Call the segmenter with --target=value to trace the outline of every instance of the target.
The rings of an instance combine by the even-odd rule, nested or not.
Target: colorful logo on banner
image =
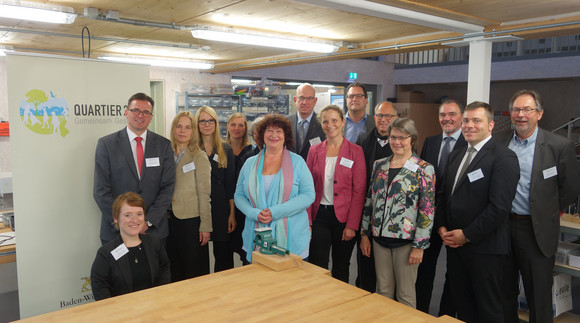
[[[59,98],[50,90],[50,98],[43,90],[33,89],[26,93],[26,99],[22,100],[20,104],[20,113],[21,119],[26,127],[33,132],[42,135],[59,135],[64,138],[69,132],[67,128],[67,124],[70,110],[66,101],[64,98]]]

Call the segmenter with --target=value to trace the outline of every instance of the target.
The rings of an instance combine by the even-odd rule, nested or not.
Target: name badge
[[[344,166],[348,168],[352,168],[354,161],[348,159],[343,157],[342,159],[341,157],[340,165]]]
[[[482,168],[478,169],[469,173],[468,172],[468,177],[471,183],[472,182],[476,181],[484,177],[484,175],[481,169]]]
[[[416,172],[419,166],[419,165],[412,162],[408,160],[407,160],[404,165],[403,167],[411,171],[412,172]]]
[[[152,158],[147,158],[146,161],[146,167],[156,167],[160,166],[160,164],[159,157],[156,157]]]
[[[320,137],[315,137],[317,138],[310,139],[309,142],[311,146],[313,146],[317,144],[321,143]]]
[[[182,167],[183,173],[187,173],[196,169],[194,162],[191,162],[187,164]]]
[[[543,173],[544,179],[547,179],[557,175],[558,174],[556,165],[547,169],[543,170]]]
[[[219,162],[219,156],[216,152],[216,155],[215,153],[213,159],[215,162]]]
[[[129,252],[128,248],[122,243],[122,244],[118,246],[118,247],[111,251],[111,255],[113,256],[115,260],[117,260]]]

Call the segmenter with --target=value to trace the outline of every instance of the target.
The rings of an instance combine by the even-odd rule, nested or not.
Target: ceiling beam
[[[440,30],[465,33],[483,32],[484,26],[469,23],[405,9],[364,0],[295,0],[295,1],[334,10],[337,10],[354,13],[391,20],[417,25],[428,27]]]

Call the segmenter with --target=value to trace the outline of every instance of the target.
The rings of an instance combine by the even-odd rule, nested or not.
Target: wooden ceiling
[[[72,7],[79,16],[72,25],[59,25],[0,18],[0,45],[12,46],[15,50],[76,56],[82,57],[82,28],[87,27],[90,32],[90,58],[103,54],[125,53],[167,57],[187,57],[215,62],[214,72],[218,73],[249,69],[351,58],[368,57],[441,47],[441,42],[446,39],[462,39],[467,31],[457,31],[452,27],[434,27],[425,21],[421,14],[444,18],[452,22],[461,22],[479,26],[485,37],[510,34],[528,39],[557,35],[580,34],[580,1],[560,0],[426,0],[419,1],[399,0],[300,0],[296,1],[278,0],[200,0],[194,1],[172,0],[62,0],[58,1],[47,0],[35,2]],[[312,38],[350,44],[331,54],[322,54],[194,39],[187,28],[197,24]],[[110,10],[117,11],[124,22],[93,19],[82,16],[86,7],[97,8],[102,17]],[[385,12],[363,7],[385,5],[412,11],[409,17],[390,17],[392,9],[381,7]],[[85,32],[84,42],[85,58],[88,54],[89,40]],[[171,24],[183,29],[166,28]],[[201,46],[208,46],[210,50],[201,50]]]

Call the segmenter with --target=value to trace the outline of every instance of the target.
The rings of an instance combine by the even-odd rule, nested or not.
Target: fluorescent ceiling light
[[[192,69],[212,69],[214,66],[214,64],[210,62],[198,61],[190,60],[168,59],[164,59],[148,57],[124,56],[103,55],[98,57],[100,59],[119,62],[142,64],[154,66],[167,67],[185,68]]]
[[[72,8],[52,5],[45,5],[40,3],[36,3],[21,1],[0,1],[0,17],[23,20],[37,21],[41,22],[63,24],[72,24],[77,16]]]
[[[255,82],[254,80],[240,79],[231,79],[231,83],[242,84],[253,84]]]
[[[202,39],[236,43],[240,44],[261,46],[281,48],[303,51],[329,53],[337,51],[339,46],[331,42],[327,42],[302,38],[283,37],[280,35],[243,31],[235,29],[221,28],[206,26],[194,26],[191,32],[193,37]]]
[[[11,46],[4,46],[0,45],[0,56],[6,56],[6,52],[8,51],[12,51],[13,49],[13,47]]]
[[[511,35],[506,35],[502,36],[498,36],[490,37],[485,38],[481,37],[466,38],[462,40],[458,41],[454,41],[441,43],[441,45],[452,47],[460,47],[469,46],[470,42],[481,41],[486,41],[494,43],[515,41],[524,40],[523,38]]]

